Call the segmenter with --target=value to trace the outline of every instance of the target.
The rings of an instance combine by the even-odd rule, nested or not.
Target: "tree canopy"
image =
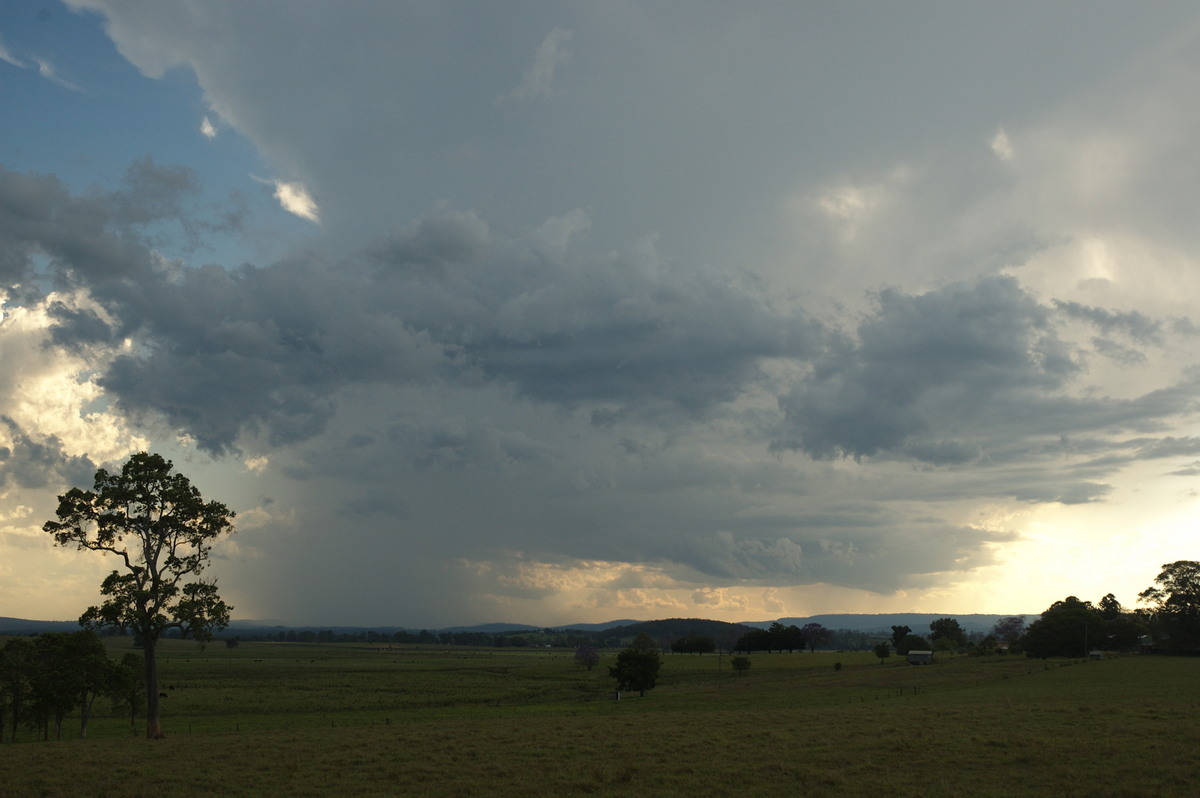
[[[930,622],[931,639],[935,647],[941,650],[955,650],[963,648],[966,643],[966,634],[957,620],[951,617],[945,617]]]
[[[616,680],[618,691],[636,690],[643,696],[656,685],[657,676],[661,665],[661,658],[653,639],[644,634],[638,636],[631,645],[618,655],[616,664],[610,668],[610,676]]]
[[[697,653],[699,654],[710,653],[716,650],[716,645],[713,638],[694,634],[686,637],[682,637],[672,641],[670,647],[673,653]]]
[[[1164,564],[1160,573],[1155,579],[1155,584],[1139,594],[1140,600],[1148,605],[1154,617],[1155,630],[1167,650],[1178,653],[1200,651],[1200,561],[1181,560],[1172,563]]]
[[[806,644],[805,634],[798,626],[792,625],[785,626],[776,620],[767,629],[753,629],[739,637],[735,644],[735,650],[744,651],[748,653],[752,651],[790,651],[803,650]]]
[[[159,719],[155,645],[168,629],[201,640],[211,639],[212,633],[228,625],[231,608],[218,595],[215,582],[201,579],[216,537],[233,531],[233,512],[220,502],[205,502],[188,478],[173,471],[173,464],[158,454],[134,453],[117,474],[101,469],[96,473],[93,490],[74,488],[59,497],[58,520],[45,522],[44,530],[53,536],[56,544],[115,555],[123,569],[113,570],[101,583],[102,604],[88,609],[79,621],[90,628],[131,629],[143,645],[147,690],[147,737],[162,737]]]
[[[811,622],[799,629],[800,636],[804,643],[808,646],[810,653],[815,653],[816,647],[826,645],[832,637],[832,632],[820,623]],[[793,625],[790,629],[796,629]]]
[[[1024,616],[1010,616],[997,621],[992,628],[991,633],[997,640],[1012,644],[1016,643],[1024,634],[1026,629]]]
[[[1089,648],[1100,644],[1104,639],[1104,620],[1093,605],[1074,596],[1070,596],[1053,604],[1042,614],[1040,619],[1030,625],[1023,639],[1023,647],[1029,656],[1043,658],[1058,656],[1075,657],[1085,656]]]
[[[917,650],[929,650],[929,644],[924,638],[913,634],[904,634],[894,646],[898,655],[907,655],[910,651]]]

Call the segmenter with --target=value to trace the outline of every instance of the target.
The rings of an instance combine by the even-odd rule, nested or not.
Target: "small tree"
[[[233,512],[218,502],[205,502],[186,477],[173,471],[173,464],[156,454],[139,453],[131,456],[117,475],[100,468],[91,491],[74,488],[59,497],[58,521],[48,521],[43,529],[54,537],[56,544],[116,555],[125,571],[114,570],[103,581],[100,593],[108,599],[100,606],[88,608],[79,621],[86,627],[131,629],[143,645],[147,702],[147,738],[162,737],[159,715],[156,643],[168,629],[204,641],[228,625],[231,608],[218,597],[215,583],[197,578],[207,565],[213,540],[232,529]]]
[[[146,689],[142,659],[131,652],[125,654],[119,663],[115,664],[110,694],[113,700],[114,708],[128,709],[132,729],[136,729],[136,715],[142,707],[146,696]]]
[[[616,665],[610,668],[610,677],[617,679],[617,691],[636,690],[644,697],[647,691],[655,687],[658,672],[661,666],[661,659],[655,643],[647,634],[641,634],[634,640],[633,644],[618,655]]]
[[[826,645],[832,637],[832,632],[821,624],[817,623],[809,623],[800,629],[804,641],[809,648],[810,653],[815,653],[816,647]]]
[[[740,676],[744,675],[751,667],[751,661],[749,657],[745,656],[736,656],[731,659],[731,666],[734,672],[735,672]]]
[[[991,634],[998,640],[1009,644],[1010,649],[1017,644],[1025,632],[1025,625],[1024,616],[1010,616],[997,621],[991,630]]]
[[[576,650],[574,657],[576,663],[590,671],[600,662],[600,656],[598,650],[595,646],[587,645],[580,645]]]
[[[885,659],[889,657],[891,653],[891,648],[888,643],[883,642],[876,645],[873,650],[875,655],[880,659],[880,664],[882,665]]]

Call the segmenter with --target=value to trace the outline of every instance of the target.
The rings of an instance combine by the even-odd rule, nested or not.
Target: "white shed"
[[[933,663],[933,651],[929,650],[910,650],[907,656],[908,665],[925,665]]]

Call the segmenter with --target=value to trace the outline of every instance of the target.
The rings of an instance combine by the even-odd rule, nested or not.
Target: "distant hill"
[[[955,618],[965,632],[989,632],[999,620],[1019,614],[1015,613],[1004,615],[982,614],[928,613],[895,613],[891,614],[828,614],[805,617],[790,617],[777,619],[786,626],[794,624],[800,628],[809,623],[818,623],[827,628],[891,634],[891,626],[907,626],[917,635],[928,633],[930,623],[941,618]],[[755,621],[743,625],[761,628],[767,628],[773,621]],[[1041,613],[1028,613],[1024,616],[1030,621],[1038,619]]]
[[[587,631],[604,631],[609,629],[637,624],[643,622],[631,619],[624,619],[598,623],[576,623],[564,625],[559,625],[552,627],[553,629]]]
[[[462,626],[450,627],[429,631],[446,632],[477,632],[493,634],[511,631],[536,631],[546,627],[540,627],[522,624],[508,623],[487,623],[470,626]]]
[[[531,632],[547,629],[605,634],[608,639],[631,639],[644,632],[657,640],[680,638],[692,634],[712,638],[720,645],[730,644],[751,628],[765,628],[777,621],[785,626],[818,623],[832,630],[843,630],[890,635],[892,626],[907,626],[918,635],[928,633],[930,622],[945,617],[955,618],[965,631],[987,633],[1001,619],[1013,615],[935,613],[895,613],[891,614],[826,614],[803,617],[785,617],[772,620],[731,623],[704,619],[616,620],[600,623],[577,623],[545,627],[514,623],[496,623],[428,629],[434,633],[478,632],[488,634],[500,634],[506,632]],[[420,628],[389,626],[289,626],[276,621],[234,620],[224,635],[332,630],[336,634],[361,632],[370,630],[388,634],[398,631],[419,632]],[[32,635],[50,632],[72,632],[80,628],[76,621],[45,621],[0,617],[0,635]],[[1030,623],[1040,617],[1040,613],[1028,613],[1024,615]]]
[[[628,625],[612,627],[604,631],[609,638],[620,638],[623,643],[631,640],[641,634],[646,634],[657,641],[672,640],[691,636],[710,637],[719,647],[730,648],[739,637],[751,630],[747,625],[702,619],[686,619],[674,618],[670,619],[641,622],[635,622]]]
[[[79,621],[45,621],[0,617],[0,635],[15,635],[20,636],[41,634],[51,632],[74,632],[80,629]]]

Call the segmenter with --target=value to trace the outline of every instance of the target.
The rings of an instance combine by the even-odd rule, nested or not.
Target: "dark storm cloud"
[[[530,398],[573,407],[597,402],[597,419],[668,409],[696,413],[736,397],[758,376],[757,367],[765,357],[805,358],[817,350],[822,330],[801,313],[774,309],[762,289],[744,275],[688,266],[663,260],[650,247],[603,257],[580,255],[518,241],[485,242],[486,229],[473,217],[459,217],[433,227],[425,222],[408,240],[393,242],[386,251],[395,256],[397,294],[408,320],[446,343],[454,345],[487,376],[509,382]],[[406,264],[436,262],[445,268],[436,281],[424,273],[404,270]],[[469,252],[473,258],[451,262],[438,253]],[[494,256],[483,260],[477,255],[491,248]]]
[[[11,172],[0,165],[0,280],[9,285],[24,283],[27,290],[43,258],[49,271],[63,286],[82,284],[100,293],[125,281],[145,279],[164,267],[149,247],[161,240],[196,242],[203,233],[234,228],[240,223],[236,213],[226,213],[222,219],[210,220],[189,202],[198,191],[193,173],[183,167],[158,165],[149,157],[134,162],[127,170],[118,189],[110,191],[95,189],[75,195],[55,176]]]
[[[24,488],[55,488],[64,484],[87,486],[91,484],[97,468],[86,455],[74,456],[66,454],[60,440],[54,436],[43,437],[40,441],[24,431],[10,417],[0,415],[0,424],[6,429],[10,446],[0,446],[0,489],[11,484]]]
[[[1106,442],[1103,446],[1104,454],[1087,460],[1075,467],[1080,471],[1089,471],[1099,474],[1110,474],[1135,462],[1141,461],[1200,456],[1200,439],[1193,437],[1175,437],[1169,436],[1162,438],[1137,438],[1124,441]]]
[[[149,414],[164,417],[173,428],[192,434],[204,448],[217,452],[233,447],[242,429],[260,430],[274,443],[304,440],[322,429],[333,410],[330,394],[347,381],[401,378],[440,358],[440,352],[394,317],[392,304],[377,300],[359,278],[336,271],[315,258],[299,258],[264,268],[246,266],[231,272],[214,265],[185,269],[166,262],[153,251],[156,225],[178,219],[186,212],[182,203],[195,186],[185,170],[157,166],[147,159],[131,166],[120,190],[73,195],[55,177],[0,172],[0,268],[10,284],[36,285],[48,278],[60,288],[83,288],[103,311],[56,302],[49,307],[54,343],[72,350],[132,338],[133,349],[116,357],[99,380],[119,408],[134,419]]]
[[[51,308],[54,342],[71,349],[132,338],[134,347],[116,357],[98,382],[132,419],[158,415],[212,452],[231,449],[243,431],[259,432],[275,445],[300,441],[322,432],[335,410],[334,393],[348,384],[482,376],[510,385],[532,399],[571,408],[591,404],[603,415],[698,413],[734,399],[758,377],[763,358],[803,358],[816,349],[821,329],[800,313],[778,311],[750,278],[665,261],[649,246],[609,256],[574,255],[566,247],[567,234],[497,239],[473,213],[439,212],[360,256],[332,263],[311,254],[265,266],[174,268],[155,255],[143,226],[179,215],[179,198],[194,188],[185,172],[135,163],[121,191],[73,198],[55,179],[4,175],[3,188],[13,200],[0,222],[0,234],[23,254],[12,274],[30,277],[41,252],[59,283],[86,288],[107,315],[58,303]]]
[[[51,270],[59,276],[84,263],[92,274],[117,275],[149,270],[149,253],[139,241],[129,239],[120,228],[117,206],[124,204],[111,195],[74,197],[56,177],[15,173],[0,167],[0,275],[7,284],[25,283],[33,278],[38,256],[48,259]]]
[[[1145,429],[1196,407],[1193,379],[1128,400],[1068,395],[1065,390],[1084,372],[1081,364],[1055,330],[1053,309],[1039,303],[1010,277],[992,277],[970,284],[957,284],[916,296],[888,290],[879,294],[875,311],[861,322],[854,337],[843,338],[817,362],[812,374],[779,400],[789,429],[774,445],[776,449],[798,449],[815,458],[850,457],[905,458],[937,466],[992,465],[1039,456],[1041,437]],[[1057,310],[1141,341],[1155,341],[1160,324],[1138,313],[1118,314],[1068,303],[1057,303]],[[1013,488],[1018,498],[1072,502],[1094,499],[1107,491],[1108,487],[1077,484]],[[1120,444],[1108,441],[1104,448],[1120,448]]]
[[[1136,311],[1128,312],[1113,311],[1085,305],[1072,301],[1053,300],[1055,308],[1068,317],[1088,322],[1107,335],[1116,332],[1125,334],[1139,343],[1160,345],[1162,341],[1162,323]]]
[[[880,509],[876,511],[886,529],[875,523],[860,527],[839,518],[826,528],[801,514],[790,521],[777,517],[775,537],[745,529],[729,529],[683,541],[673,559],[696,569],[700,573],[723,580],[760,581],[764,584],[828,582],[882,592],[922,581],[920,576],[986,564],[990,557],[984,544],[1012,539],[1012,534],[953,525],[937,518],[910,518],[895,510]]]
[[[381,262],[394,268],[429,267],[445,266],[454,263],[476,263],[482,260],[490,246],[489,229],[487,223],[472,213],[448,212],[419,219],[407,233],[388,238],[374,253]]]
[[[933,463],[959,463],[976,458],[971,441],[977,437],[977,426],[986,420],[985,408],[1058,389],[1078,367],[1049,324],[1048,312],[1009,278],[988,278],[971,285],[961,284],[916,296],[889,290],[878,295],[876,313],[860,323],[855,340],[845,339],[818,361],[811,376],[780,401],[795,436],[776,445],[800,449],[817,458],[848,456],[857,458],[885,453],[905,455]]]
[[[330,267],[318,259],[301,258],[262,268],[245,266],[231,272],[212,266],[184,271],[178,278],[136,287],[120,308],[128,323],[135,324],[146,344],[135,352],[118,356],[100,382],[129,414],[156,413],[195,437],[202,447],[216,452],[234,447],[242,430],[260,433],[273,444],[295,443],[321,433],[335,409],[333,393],[351,383],[392,383],[431,376],[443,359],[442,348],[398,319],[391,299],[374,294],[360,273]]]

